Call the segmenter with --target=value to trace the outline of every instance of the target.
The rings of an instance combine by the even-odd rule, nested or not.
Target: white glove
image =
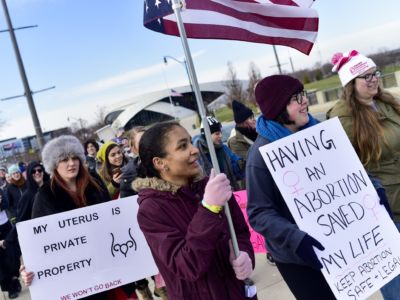
[[[208,205],[222,206],[231,198],[232,194],[232,189],[229,181],[225,174],[223,173],[216,175],[214,169],[211,169],[209,180],[205,188],[203,199]]]
[[[244,280],[247,278],[249,278],[252,272],[252,263],[250,258],[247,252],[241,251],[239,252],[239,256],[235,259],[235,254],[232,246],[230,241],[230,256],[231,264],[235,273],[236,277],[240,280]]]

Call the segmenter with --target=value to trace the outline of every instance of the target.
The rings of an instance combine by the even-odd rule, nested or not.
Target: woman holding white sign
[[[296,298],[301,300],[316,299],[333,300],[335,297],[320,270],[322,266],[314,251],[314,247],[324,251],[323,246],[316,240],[305,232],[301,231],[295,222],[258,149],[267,144],[306,128],[314,125],[319,122],[308,114],[308,99],[302,83],[295,78],[285,75],[274,75],[265,78],[258,82],[255,89],[256,101],[263,115],[257,119],[256,128],[258,136],[249,152],[246,168],[246,182],[248,198],[248,209],[249,222],[254,229],[265,237],[267,247],[275,261],[277,267],[285,281]]]
[[[85,166],[85,156],[83,147],[78,139],[73,136],[64,135],[56,138],[48,142],[45,146],[42,152],[42,158],[45,169],[49,172],[51,179],[40,188],[34,202],[32,212],[32,218],[36,218],[72,210],[78,208],[105,202],[110,200],[107,190],[100,178],[96,179],[91,176],[88,170]],[[34,277],[34,273],[26,271],[23,265],[21,271],[22,278],[26,285],[30,285]],[[110,299],[107,291],[81,299],[104,300]]]
[[[141,162],[139,169],[139,178],[133,182],[134,188],[139,191],[139,201],[138,222],[149,245],[156,263],[165,281],[169,300],[178,300],[204,299],[211,300],[234,300],[257,299],[255,295],[246,298],[244,280],[250,276],[254,265],[254,254],[250,240],[250,234],[238,204],[232,197],[232,189],[225,174],[216,175],[212,169],[210,178],[204,178],[198,160],[200,151],[192,145],[190,136],[186,130],[176,122],[156,124],[145,132],[140,140],[139,151]],[[241,254],[234,259],[233,249],[230,248],[230,237],[227,219],[222,208],[228,202],[230,208]]]
[[[338,72],[343,89],[343,96],[327,114],[327,118],[338,116],[363,165],[370,174],[380,180],[387,194],[394,221],[400,231],[400,102],[394,96],[380,87],[379,78],[383,75],[377,68],[373,60],[359,53],[355,49],[344,54],[338,53],[331,59],[334,66],[332,71]],[[400,291],[400,276],[398,276],[381,289],[385,300],[399,299]]]

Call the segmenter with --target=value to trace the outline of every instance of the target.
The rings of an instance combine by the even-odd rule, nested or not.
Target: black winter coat
[[[16,218],[18,205],[23,193],[26,191],[26,184],[21,187],[16,186],[16,185],[12,183],[7,186],[6,192],[8,201],[8,205],[9,205],[7,210],[9,219]]]
[[[7,209],[9,204],[8,201],[6,193],[1,189],[0,190],[0,199],[1,197],[0,206],[0,211],[2,211]]]
[[[34,200],[32,212],[32,218],[40,217],[54,214],[69,211],[78,208],[68,194],[56,185],[54,192],[51,189],[50,182],[46,182],[39,190]],[[90,185],[85,189],[85,194],[87,201],[87,206],[102,203],[110,200],[108,192],[104,187],[104,184],[100,184],[103,190],[99,191],[92,185]],[[89,300],[107,300],[107,292],[96,294],[81,299]]]
[[[138,194],[137,193],[136,191],[132,189],[132,182],[136,179],[137,175],[137,170],[139,163],[139,158],[138,157],[129,159],[128,163],[122,168],[122,174],[123,172],[122,179],[120,185],[120,196],[121,198],[128,197],[134,195]]]
[[[32,218],[35,218],[54,214],[69,211],[78,208],[76,205],[67,193],[59,187],[55,186],[54,194],[51,189],[50,182],[49,182],[40,187],[33,204],[32,213]],[[87,201],[87,206],[102,203],[110,200],[107,190],[102,189],[100,192],[93,185],[89,185],[86,189],[85,194]]]

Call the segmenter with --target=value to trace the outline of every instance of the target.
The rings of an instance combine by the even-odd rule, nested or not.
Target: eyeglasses
[[[304,90],[299,93],[292,96],[291,101],[295,101],[299,104],[302,104],[305,96],[306,98],[307,96],[307,91]]]
[[[361,76],[355,77],[361,79],[365,79],[366,82],[371,82],[373,78],[374,77],[378,79],[379,79],[382,75],[381,71],[377,70],[375,72]]]
[[[43,173],[43,170],[40,168],[36,168],[38,169],[33,169],[31,172],[32,176],[33,175],[36,173]]]

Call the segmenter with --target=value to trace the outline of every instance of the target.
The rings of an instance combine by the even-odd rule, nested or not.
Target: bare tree
[[[228,105],[230,106],[232,101],[235,100],[242,102],[245,102],[246,98],[246,94],[243,90],[242,84],[240,80],[238,80],[236,72],[231,62],[228,62],[228,66],[227,79],[223,84],[227,90],[225,94],[228,96],[229,101]]]
[[[98,127],[100,128],[106,125],[105,119],[106,115],[106,108],[105,106],[101,106],[97,105],[96,108],[95,114],[94,127]]]
[[[75,119],[75,118],[69,118],[69,122],[72,119],[73,121],[71,124],[71,130],[74,135],[83,142],[89,139],[97,139],[96,131],[106,125],[105,121],[106,113],[106,108],[103,106],[96,106],[96,110],[94,113],[95,117],[93,121],[89,124],[87,120],[80,118]]]
[[[88,125],[88,121],[81,118],[77,118],[79,119],[74,119],[74,120],[71,124],[71,130],[74,135],[82,142],[84,142],[89,138],[90,138],[92,134],[91,130]]]
[[[255,87],[257,83],[261,78],[261,74],[260,71],[254,62],[250,62],[249,67],[249,71],[248,73],[249,77],[249,81],[247,91],[246,89],[247,95],[247,100],[250,102],[255,104],[255,92],[254,94]]]

